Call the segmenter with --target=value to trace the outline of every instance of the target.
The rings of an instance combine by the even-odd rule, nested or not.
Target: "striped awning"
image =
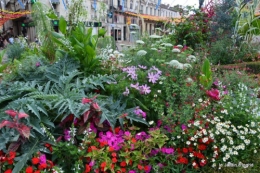
[[[128,11],[124,12],[128,15],[139,17],[143,18],[145,20],[149,20],[157,22],[161,22],[159,21],[163,22],[167,21],[171,22],[170,21],[179,23],[181,20],[180,18],[172,18],[166,17],[156,16],[144,14],[139,14],[132,12]]]
[[[4,10],[1,10],[0,13],[0,26],[4,25],[3,24],[9,20],[16,19],[21,17],[27,14],[29,14],[32,12],[28,11],[22,11],[16,12]]]

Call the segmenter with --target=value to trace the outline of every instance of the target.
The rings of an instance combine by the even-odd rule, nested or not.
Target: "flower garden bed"
[[[104,30],[100,29],[97,36],[93,36],[91,28],[87,30],[83,23],[79,23],[69,32],[67,24],[64,18],[60,18],[60,33],[50,31],[46,27],[45,40],[41,46],[33,44],[29,46],[24,45],[22,41],[14,44],[25,46],[17,58],[8,57],[13,61],[1,66],[4,70],[0,87],[0,172],[9,173],[38,173],[42,172],[57,173],[86,173],[90,172],[133,173],[179,172],[183,173],[194,172],[255,172],[259,170],[260,133],[259,82],[251,78],[244,72],[239,69],[232,71],[224,71],[212,70],[209,60],[205,57],[195,56],[196,51],[185,45],[173,45],[168,36],[148,36],[136,42],[135,47],[127,47],[122,53],[111,48],[111,42],[97,49],[96,44],[105,34]]]

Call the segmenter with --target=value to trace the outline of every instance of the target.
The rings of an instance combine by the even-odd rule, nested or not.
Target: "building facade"
[[[79,20],[86,22],[102,22],[102,27],[107,30],[107,35],[114,36],[116,41],[133,41],[133,34],[141,35],[146,33],[150,34],[154,34],[156,27],[162,27],[163,22],[165,22],[170,18],[176,18],[180,17],[179,13],[171,9],[169,5],[159,4],[157,0],[84,0],[82,6],[87,12],[87,17]],[[29,22],[33,19],[29,16],[31,15],[27,15],[18,19],[6,22],[3,28],[3,32],[7,31],[11,27],[16,35],[27,35],[29,40],[32,41],[35,35],[36,35],[34,27],[29,27],[25,28],[21,26],[23,22]],[[63,16],[67,18],[69,5],[72,3],[72,0],[41,0],[41,2],[47,6],[57,14],[57,16]],[[36,0],[2,0],[2,9],[13,11],[27,10],[31,10],[32,3]],[[93,34],[97,33],[98,28],[93,28]],[[22,9],[21,3],[17,2],[19,1],[23,3],[24,7]]]

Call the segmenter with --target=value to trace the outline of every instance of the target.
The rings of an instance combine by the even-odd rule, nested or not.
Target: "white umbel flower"
[[[137,52],[137,56],[143,56],[147,54],[148,53],[144,50],[140,50]]]
[[[151,35],[148,37],[153,38],[162,38],[162,36],[156,35]]]
[[[181,45],[177,45],[178,48],[182,49],[184,47]]]
[[[174,46],[170,43],[164,43],[164,46],[167,47],[172,47]]]
[[[167,64],[171,67],[176,67],[177,68],[180,64],[180,62],[176,60],[170,60],[172,61],[165,63]]]
[[[196,57],[193,55],[189,55],[186,59],[187,62],[196,62]]]
[[[183,65],[183,66],[185,69],[192,68],[191,64],[186,63],[184,64]]]
[[[180,53],[181,52],[180,49],[176,48],[172,49],[172,52],[175,53]]]
[[[151,50],[153,50],[157,51],[159,49],[155,48],[151,48]]]
[[[136,43],[139,44],[145,44],[145,42],[141,40],[136,40]]]

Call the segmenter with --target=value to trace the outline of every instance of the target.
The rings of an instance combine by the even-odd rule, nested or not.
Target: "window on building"
[[[154,9],[154,14],[156,17],[156,9]]]
[[[127,8],[127,0],[124,0],[124,8]]]
[[[150,15],[152,15],[152,8],[150,8]]]
[[[141,5],[139,10],[142,15],[143,13],[143,5]]]
[[[146,7],[146,14],[148,14],[148,7]]]
[[[133,9],[133,3],[130,3],[130,9]]]
[[[119,7],[121,4],[120,0],[117,1]]]

